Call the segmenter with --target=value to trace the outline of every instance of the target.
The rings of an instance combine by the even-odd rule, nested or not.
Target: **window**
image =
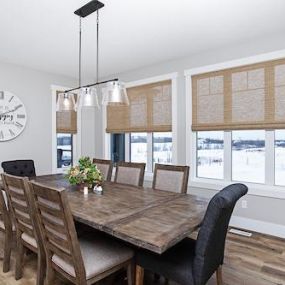
[[[130,143],[128,148],[130,155],[130,162],[139,162],[146,163],[146,171],[151,172],[153,171],[155,163],[168,164],[172,163],[172,132],[157,132],[153,133],[129,133],[129,139]]]
[[[136,162],[147,163],[147,133],[131,133],[130,136],[130,161],[132,162]]]
[[[285,185],[285,130],[276,130],[275,133],[275,184],[278,185]]]
[[[73,134],[57,133],[57,168],[62,168],[67,167],[72,165],[73,157]]]
[[[153,168],[155,163],[166,164],[171,164],[172,162],[172,133],[170,132],[159,132],[157,133],[153,133]]]
[[[265,131],[261,130],[251,130],[249,131],[233,131],[232,134],[232,180],[239,181],[259,183],[265,183]]]
[[[197,132],[197,176],[199,177],[208,178],[223,179],[224,165],[224,135],[222,131],[204,131],[202,132]]]

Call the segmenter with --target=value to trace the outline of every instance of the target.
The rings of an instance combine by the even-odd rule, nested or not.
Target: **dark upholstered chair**
[[[11,161],[3,161],[1,165],[5,173],[16,176],[23,177],[32,177],[36,176],[35,166],[34,165],[34,161],[32,160],[15,160]]]
[[[133,251],[130,249],[114,240],[98,234],[89,234],[78,239],[75,228],[72,214],[70,209],[66,192],[64,189],[49,188],[44,185],[34,182],[30,183],[32,191],[34,204],[36,209],[36,214],[40,229],[43,242],[47,255],[47,274],[46,283],[50,285],[54,284],[56,273],[63,277],[67,278],[72,283],[78,285],[90,285],[123,268],[128,270],[128,285],[132,285],[132,273]]]
[[[163,165],[165,164],[155,164],[155,166],[153,182],[152,188],[155,189],[163,190],[173,192],[183,193],[187,193],[188,180],[189,176],[189,166]]]
[[[111,181],[112,175],[113,165],[111,160],[95,159],[94,157],[93,162],[101,172],[104,176],[104,179],[107,181]]]
[[[244,184],[233,184],[223,189],[212,198],[209,204],[204,218],[196,241],[188,238],[178,244],[161,255],[156,254],[143,250],[139,250],[136,257],[137,269],[137,285],[142,284],[143,276],[143,269],[147,269],[153,272],[184,285],[205,285],[214,273],[217,272],[217,285],[222,284],[221,265],[223,264],[224,256],[225,243],[229,222],[236,203],[239,199],[247,193],[248,189]]]
[[[146,164],[144,163],[123,162],[118,162],[116,168],[115,182],[118,183],[126,184],[136,186],[143,186],[144,179],[145,169]]]
[[[18,177],[6,174],[2,174],[2,178],[4,183],[4,186],[15,222],[16,231],[17,247],[16,258],[15,279],[17,280],[21,279],[23,274],[24,260],[25,253],[30,250],[37,254],[38,258],[37,279],[37,285],[44,285],[45,275],[45,254],[40,235],[39,228],[36,222],[35,212],[31,198],[31,194],[27,177]]]

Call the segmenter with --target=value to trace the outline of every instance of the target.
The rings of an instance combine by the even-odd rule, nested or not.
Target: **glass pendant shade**
[[[113,81],[112,83],[111,81],[105,90],[105,91],[103,95],[103,99],[102,104],[105,105],[112,106],[129,105],[129,100],[127,94],[126,89],[122,84],[117,81]]]
[[[80,94],[80,106],[83,107],[94,107],[99,108],[98,98],[97,89],[98,88],[82,88]]]
[[[76,106],[74,96],[74,94],[68,93],[60,93],[59,95],[58,93],[57,107],[57,111],[72,111],[76,110]]]

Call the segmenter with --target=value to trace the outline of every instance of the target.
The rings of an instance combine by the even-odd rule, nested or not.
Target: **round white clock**
[[[12,140],[21,134],[25,127],[27,119],[27,116],[25,107],[21,100],[15,95],[10,92],[6,91],[0,91],[0,142]]]

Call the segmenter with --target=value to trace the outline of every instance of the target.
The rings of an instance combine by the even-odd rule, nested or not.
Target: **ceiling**
[[[100,73],[101,77],[187,56],[209,50],[217,49],[224,46],[234,45],[285,32],[285,0],[279,0],[168,0],[101,0],[106,5],[100,12]],[[78,17],[72,13],[90,0],[0,0],[0,61],[13,63],[54,73],[77,77],[78,63]],[[96,31],[96,14],[83,19],[83,76],[90,78],[95,77]]]

